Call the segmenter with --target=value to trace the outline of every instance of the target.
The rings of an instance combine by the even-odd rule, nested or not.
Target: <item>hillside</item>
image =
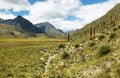
[[[104,34],[108,31],[114,28],[115,28],[115,26],[119,25],[120,21],[120,4],[118,4],[113,8],[106,14],[100,18],[85,26],[81,29],[78,30],[72,34],[72,37],[76,38],[80,38],[85,36],[89,36],[90,34],[90,28],[94,29],[95,27],[96,33],[97,34]]]
[[[83,28],[78,30],[72,34],[71,35],[71,42],[67,44],[63,47],[60,46],[58,47],[63,49],[58,50],[57,49],[58,53],[54,55],[53,56],[48,66],[48,70],[49,71],[45,72],[45,78],[49,77],[62,78],[119,78],[120,76],[120,4],[118,4],[106,14],[100,18],[87,25]],[[58,52],[60,51],[60,53]]]
[[[4,20],[0,18],[0,22],[2,22]]]
[[[43,34],[44,33],[49,37],[57,37],[63,34],[64,34],[62,30],[57,29],[51,24],[47,22],[45,22],[43,23],[35,24],[40,30]]]
[[[13,38],[20,37],[18,38],[23,37],[27,37],[27,35],[25,35],[25,34],[18,31],[14,28],[10,26],[0,23],[0,38]]]

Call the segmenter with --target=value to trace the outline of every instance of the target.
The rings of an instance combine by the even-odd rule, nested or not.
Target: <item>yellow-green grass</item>
[[[26,78],[32,77],[35,75],[33,74],[39,73],[39,74],[44,72],[44,65],[47,59],[46,57],[47,57],[52,54],[51,49],[52,48],[31,47],[25,47],[23,48],[17,48],[5,49],[1,49],[0,52],[0,60],[1,58],[0,63],[0,78],[7,78],[11,77],[16,78],[21,78],[26,77],[24,78],[28,77]],[[47,53],[43,51],[45,50],[49,51]],[[53,51],[55,50],[52,50]]]
[[[39,38],[12,38],[6,39],[4,38],[0,39],[0,48],[7,48],[14,47],[12,48],[16,47],[20,47],[31,46],[56,46],[57,45],[66,43],[68,41],[61,39],[57,39],[49,38],[41,37]]]

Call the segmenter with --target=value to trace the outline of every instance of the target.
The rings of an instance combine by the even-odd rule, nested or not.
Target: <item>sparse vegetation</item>
[[[104,35],[100,35],[98,38],[100,39],[98,40],[102,40],[106,37]]]
[[[65,48],[65,44],[61,44],[57,47],[60,48]]]
[[[70,57],[70,56],[67,52],[63,52],[61,55],[61,58],[64,59],[69,59]]]
[[[116,31],[117,29],[118,28],[113,28],[113,31]]]
[[[120,29],[120,25],[118,25],[118,29]]]
[[[88,44],[90,48],[91,47],[95,45],[96,43],[92,41],[93,42],[89,42]]]
[[[110,33],[110,34],[109,38],[112,39],[116,36],[116,33]]]
[[[111,47],[110,46],[105,44],[105,45],[100,46],[99,51],[99,56],[102,56],[108,54],[110,51],[111,53]]]
[[[74,48],[79,48],[81,46],[78,44],[73,45],[76,47]]]

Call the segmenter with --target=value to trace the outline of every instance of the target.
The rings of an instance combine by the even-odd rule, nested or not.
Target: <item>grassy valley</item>
[[[104,16],[98,19],[87,25],[83,28],[76,31],[74,33],[70,34],[70,42],[67,42],[67,37],[62,38],[64,39],[56,38],[49,38],[44,36],[36,37],[31,37],[27,38],[23,37],[18,37],[16,36],[20,34],[15,34],[15,36],[5,32],[5,34],[2,32],[0,36],[0,78],[119,78],[120,76],[120,24],[120,14],[118,10],[120,10],[120,4],[118,4]],[[0,27],[3,29],[11,30],[12,32],[17,33],[17,31],[12,28],[5,26],[2,24],[0,24]]]

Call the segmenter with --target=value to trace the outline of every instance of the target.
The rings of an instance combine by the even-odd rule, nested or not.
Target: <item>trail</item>
[[[45,70],[45,72],[48,71],[48,67],[50,66],[50,61],[58,55],[56,54],[57,55],[49,56],[49,58],[46,63]]]

